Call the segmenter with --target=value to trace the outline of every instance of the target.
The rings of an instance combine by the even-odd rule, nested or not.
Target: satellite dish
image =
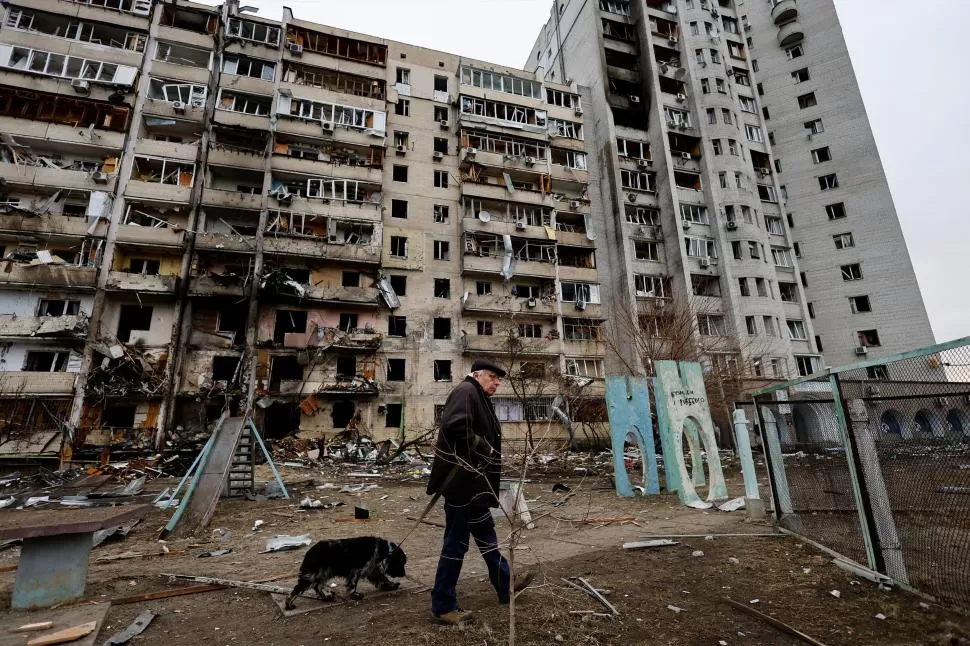
[[[484,223],[490,222],[491,218],[491,214],[488,212],[483,210],[478,213],[478,219]]]
[[[597,239],[597,235],[592,231],[587,231],[587,232],[586,236],[589,241],[594,241]]]

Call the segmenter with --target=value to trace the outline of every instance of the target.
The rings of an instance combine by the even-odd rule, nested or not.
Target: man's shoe
[[[432,620],[439,624],[456,626],[468,623],[473,620],[473,613],[469,611],[465,611],[459,608],[449,612],[439,614],[432,612]]]
[[[514,579],[513,590],[514,594],[520,592],[529,586],[535,577],[534,572],[522,572],[524,573],[517,574]]]

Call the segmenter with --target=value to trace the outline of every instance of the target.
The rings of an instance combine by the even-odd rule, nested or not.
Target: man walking
[[[497,506],[501,471],[501,427],[490,400],[507,373],[489,361],[477,360],[472,365],[471,372],[449,395],[440,419],[440,429],[427,490],[428,495],[441,493],[445,500],[446,527],[432,594],[432,617],[439,623],[455,625],[471,620],[473,614],[458,607],[456,588],[464,557],[469,545],[469,536],[473,537],[488,567],[489,577],[501,603],[508,603],[512,594],[526,588],[534,576],[530,573],[518,574],[510,587],[510,567],[499,551],[495,528],[490,509]]]

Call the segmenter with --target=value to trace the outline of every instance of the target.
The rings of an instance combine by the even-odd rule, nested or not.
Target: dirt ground
[[[526,497],[537,520],[536,529],[523,531],[514,564],[535,571],[537,580],[516,602],[516,644],[793,644],[802,643],[722,601],[727,596],[769,614],[826,644],[968,644],[970,620],[903,592],[882,590],[835,567],[828,556],[789,537],[749,535],[771,533],[769,525],[746,522],[744,512],[727,513],[683,508],[672,495],[630,499],[617,499],[606,477],[568,478],[572,496],[550,490],[563,477],[543,475],[526,486]],[[280,586],[292,582],[305,550],[260,554],[272,536],[309,534],[314,540],[369,534],[400,541],[414,525],[406,517],[419,515],[427,501],[422,479],[339,477],[307,469],[288,471],[293,500],[221,501],[206,536],[165,542],[166,556],[156,538],[168,515],[157,509],[126,538],[94,550],[88,580],[88,600],[104,601],[193,583],[164,579],[162,572],[247,580],[279,577]],[[509,607],[498,605],[479,555],[469,552],[459,587],[460,603],[477,614],[476,624],[463,628],[435,626],[429,622],[429,594],[442,534],[439,527],[421,524],[405,544],[409,578],[425,586],[388,596],[370,597],[368,584],[361,584],[364,597],[285,619],[266,592],[232,589],[111,607],[97,643],[129,624],[145,608],[160,613],[150,627],[129,643],[166,645],[191,643],[288,645],[309,644],[508,644]],[[606,611],[597,601],[569,587],[560,577],[583,577],[604,590],[619,614],[613,618],[578,614],[572,611]],[[694,534],[674,546],[638,551],[621,549],[623,542],[672,534]],[[361,493],[340,493],[334,488],[316,489],[326,482],[376,484],[380,487]],[[306,495],[345,506],[304,511],[296,505]],[[0,604],[8,609],[14,572],[1,572]],[[16,563],[18,549],[0,552],[0,570]],[[371,520],[353,521],[355,504],[369,508]],[[228,555],[199,559],[200,552],[232,547]],[[507,521],[498,520],[499,537],[510,534]],[[106,560],[126,553],[142,554],[137,558]],[[440,507],[428,519],[443,523]],[[43,610],[29,615],[31,621],[43,620]],[[171,483],[154,481],[151,486],[160,490]],[[253,532],[256,519],[265,523]]]

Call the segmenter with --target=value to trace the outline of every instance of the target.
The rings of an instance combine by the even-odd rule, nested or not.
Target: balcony
[[[559,279],[564,281],[587,282],[596,282],[598,278],[597,268],[578,267],[559,265]]]
[[[798,20],[794,20],[781,26],[778,33],[778,42],[781,47],[788,47],[796,44],[802,41],[804,37],[804,32]]]
[[[591,357],[602,358],[606,351],[606,345],[604,341],[590,340],[576,340],[564,339],[563,343],[564,353],[571,357]]]
[[[103,237],[106,232],[106,225],[105,221],[100,221],[92,233],[88,234],[89,224],[86,217],[70,217],[59,215],[51,215],[31,216],[20,214],[0,214],[0,231],[4,231],[22,234],[60,235],[78,237],[84,237],[88,235]]]
[[[307,287],[304,299],[310,300],[344,304],[354,304],[358,306],[378,307],[379,290],[375,287],[334,287],[323,285],[315,285]]]
[[[142,245],[158,247],[174,248],[181,249],[184,243],[184,231],[173,227],[163,228],[147,227],[128,224],[119,226],[116,241],[125,244]]]
[[[226,126],[243,128],[249,130],[264,131],[269,130],[270,126],[269,116],[262,116],[227,110],[217,109],[214,113],[214,120],[217,124]],[[319,136],[319,129],[317,129],[315,136]]]
[[[379,222],[382,218],[381,205],[370,202],[356,202],[339,200],[311,199],[292,196],[288,202],[284,203],[275,198],[270,198],[269,203],[270,210],[279,209],[301,213],[305,213],[345,220],[373,222]]]
[[[88,319],[86,315],[43,316],[37,317],[6,315],[0,315],[0,338],[35,337],[41,339],[59,338],[83,340],[87,333]]]
[[[332,131],[324,132],[322,122],[315,120],[306,120],[289,117],[285,115],[280,115],[276,128],[277,132],[284,134],[289,134],[306,137],[319,138],[323,137],[332,139],[336,142],[352,144],[363,146],[380,145],[384,144],[384,133],[340,126],[336,126]]]
[[[103,152],[106,157],[111,152],[120,151],[124,146],[125,133],[121,132],[114,132],[96,127],[93,132],[97,136],[93,137],[88,135],[87,128],[78,128],[68,125],[5,116],[0,118],[0,131],[15,132],[17,141],[26,145],[43,142],[48,149],[52,146],[56,147],[62,144],[73,144],[84,146],[85,150]]]
[[[54,395],[63,396],[69,396],[73,395],[75,380],[78,374],[71,372],[5,372],[0,380],[0,394],[17,396],[17,398]]]
[[[194,276],[190,279],[189,288],[189,295],[195,297],[204,297],[223,296],[237,298],[241,298],[245,295],[246,289],[242,278],[234,277],[220,277],[209,275],[204,276]]]
[[[195,162],[199,151],[199,147],[198,143],[179,143],[146,139],[142,139],[137,141],[134,152],[138,155],[160,157],[175,159],[191,162]]]
[[[76,189],[92,191],[114,191],[117,183],[117,174],[108,174],[103,182],[96,182],[92,173],[84,171],[64,170],[41,166],[27,166],[10,163],[0,163],[0,177],[8,187],[21,189],[41,186],[56,189]]]
[[[220,76],[220,87],[246,93],[262,95],[272,95],[274,92],[274,82],[260,78],[223,72]]]
[[[526,338],[510,337],[504,334],[498,334],[491,336],[468,335],[464,337],[463,346],[463,353],[509,354],[513,353],[518,356],[543,355],[552,355],[559,354],[560,343],[558,338]]]
[[[151,72],[153,76],[181,82],[189,82],[201,85],[208,85],[211,71],[204,67],[198,67],[186,65],[180,65],[173,63],[155,59],[152,63]]]
[[[557,241],[563,245],[579,247],[596,247],[595,241],[589,239],[586,233],[566,232],[560,230],[556,232]]]
[[[310,236],[299,237],[293,236],[283,236],[277,237],[267,233],[264,239],[264,253],[313,258],[319,260],[331,260],[349,263],[376,264],[380,262],[381,252],[381,246],[374,245],[331,244],[324,237]]]
[[[224,190],[206,187],[202,190],[202,197],[201,202],[203,206],[215,206],[241,210],[256,211],[262,209],[263,199],[263,195],[258,193],[248,193],[237,191]]]
[[[513,235],[519,237],[548,240],[545,228],[540,226],[522,225],[496,218],[486,222],[474,217],[465,217],[462,221],[462,227],[464,231],[480,232],[487,233],[499,236],[506,234]]]
[[[797,10],[796,0],[778,0],[772,9],[771,14],[773,20],[776,25],[780,25],[784,23],[795,19],[798,13]]]
[[[166,202],[189,203],[192,187],[137,180],[129,180],[124,193],[126,197]]]
[[[95,268],[70,265],[39,264],[35,265],[22,264],[9,261],[0,261],[0,285],[20,289],[33,289],[37,288],[57,290],[93,290],[96,285],[97,270]]]
[[[553,202],[549,193],[543,195],[540,191],[517,190],[510,193],[504,184],[492,184],[466,181],[461,184],[463,196],[492,200],[511,201],[524,204],[552,207]]]
[[[256,249],[256,238],[253,236],[245,236],[233,235],[222,233],[198,233],[194,242],[196,251],[212,251],[236,253],[255,253]]]
[[[517,316],[532,315],[551,317],[556,316],[556,301],[552,299],[534,299],[535,306],[530,308],[529,303],[534,301],[530,299],[517,298],[512,296],[486,295],[470,295],[463,303],[463,310],[470,312],[481,312],[505,315],[513,314]]]
[[[106,289],[116,291],[130,291],[142,293],[175,294],[180,277],[172,275],[147,275],[130,273],[118,271],[111,271],[108,276]]]
[[[177,108],[171,103],[162,99],[148,98],[144,104],[143,111],[144,115],[148,116],[175,119],[182,121],[202,122],[205,112],[205,107],[197,107],[187,106],[183,108]]]
[[[337,165],[333,163],[284,155],[274,155],[272,159],[272,170],[297,173],[324,177],[336,174],[342,179],[361,181],[378,185],[382,183],[383,177],[382,167],[362,166],[345,164]]]
[[[481,256],[470,254],[466,254],[462,256],[463,271],[467,273],[501,274],[503,263],[502,253],[490,256]],[[551,279],[555,278],[556,270],[556,265],[548,262],[537,262],[516,260],[513,264],[513,276],[527,276]]]
[[[159,40],[189,45],[209,50],[214,50],[214,40],[211,35],[177,28],[165,25],[157,25],[158,32],[157,36]]]
[[[228,147],[220,147],[214,146],[209,151],[207,160],[207,164],[214,166],[225,166],[235,168],[244,168],[259,171],[263,171],[265,167],[266,157],[261,154],[243,151]]]

